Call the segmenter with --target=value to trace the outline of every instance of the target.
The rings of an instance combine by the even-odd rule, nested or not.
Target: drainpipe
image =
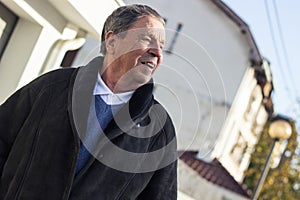
[[[67,51],[80,49],[84,44],[86,40],[85,38],[86,36],[86,32],[82,30],[79,30],[75,38],[73,39],[61,39],[55,42],[55,43],[51,49],[41,69],[39,74],[42,74],[54,69],[58,69]]]

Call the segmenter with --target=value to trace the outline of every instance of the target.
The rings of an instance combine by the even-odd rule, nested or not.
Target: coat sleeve
[[[19,130],[20,130],[30,111],[31,106],[31,102],[30,93],[28,87],[26,87],[21,89],[16,92],[5,101],[0,107],[0,175],[2,174],[3,168],[5,164],[11,148],[13,144]]]
[[[172,121],[168,115],[167,121],[163,129],[166,137],[166,144],[164,145],[170,144],[171,141],[175,140],[170,150],[166,152],[165,157],[171,157],[172,161],[174,159],[172,163],[154,172],[154,173],[150,181],[142,192],[137,199],[140,200],[177,200],[177,151],[176,136],[174,127]]]

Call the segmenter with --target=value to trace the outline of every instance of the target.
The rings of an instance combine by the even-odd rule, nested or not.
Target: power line
[[[283,79],[287,79],[286,78],[283,71],[281,67],[282,66],[281,57],[280,57],[277,45],[275,38],[274,32],[271,20],[271,18],[269,10],[268,0],[266,0],[264,1],[265,5],[265,9],[267,14],[268,23],[271,35],[272,41],[274,48],[276,56],[276,58],[278,62],[279,66],[280,64],[279,70],[280,68],[281,74]],[[289,89],[287,88],[286,88],[287,90]]]
[[[282,30],[281,22],[279,16],[279,14],[276,1],[273,0],[274,6],[275,15],[278,28],[279,38],[281,43],[282,49],[284,55],[284,59],[286,63],[287,72],[290,79],[289,78],[292,88],[295,89],[291,92],[294,97],[294,104],[291,105],[291,109],[296,118],[298,114],[299,116],[300,114],[300,105],[298,101],[296,85],[294,79],[292,75],[290,61],[289,63],[289,58],[283,35]],[[297,124],[299,125],[298,122]]]
[[[271,17],[270,10],[268,2],[268,0],[266,0],[264,1],[265,5],[265,8],[267,16],[269,28],[270,30],[272,41],[274,48],[276,56],[276,58],[278,62],[279,66],[278,65],[280,72],[280,77],[281,75],[283,82],[284,80],[283,86],[284,84],[284,89],[286,90],[289,95],[294,96],[292,92],[291,92],[288,84],[287,83],[288,78],[287,78],[282,66],[283,66],[281,58],[274,33],[275,33],[272,23]],[[295,103],[290,99],[288,100],[292,103]],[[293,99],[295,100],[295,96]]]
[[[288,92],[293,98],[293,102],[286,108],[290,108],[285,110],[288,112],[286,113],[290,113],[297,119],[300,115],[300,105],[298,99],[296,85],[294,79],[292,75],[290,61],[289,63],[289,58],[283,35],[281,23],[277,6],[276,0],[273,0],[274,10],[276,23],[277,23],[279,38],[280,43],[282,48],[283,55],[283,59],[285,60],[286,67],[286,71],[289,78],[290,84],[291,82],[290,88],[295,89],[292,91],[291,92],[288,88]],[[296,120],[296,127],[299,131],[300,126],[299,122],[300,121]],[[267,3],[266,0],[265,3]],[[279,68],[282,69],[282,67]]]
[[[278,62],[280,71],[281,71],[281,75],[283,80],[285,81],[286,79],[284,71],[283,72],[281,57],[278,50],[277,44],[274,33],[275,33],[272,23],[271,16],[269,9],[268,0],[266,0],[264,1],[265,5],[265,8],[267,16],[269,28],[270,30],[272,41],[274,48],[276,56],[276,58]],[[284,83],[284,87],[288,92],[289,94],[289,89],[287,85],[285,84]]]
[[[284,57],[283,57],[285,61],[288,74],[290,78],[289,80],[291,81],[293,88],[296,85],[293,78],[291,71],[291,66],[289,61],[289,57],[287,51],[287,50],[284,39],[282,31],[282,27],[281,24],[277,7],[276,1],[273,0],[274,4],[275,18],[277,23],[279,36],[279,40],[281,44]]]

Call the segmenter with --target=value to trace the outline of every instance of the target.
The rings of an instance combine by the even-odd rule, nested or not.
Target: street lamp
[[[268,131],[268,133],[273,140],[273,142],[265,164],[263,170],[253,194],[252,199],[253,200],[257,200],[258,197],[266,177],[270,168],[271,157],[275,146],[278,141],[287,139],[291,136],[292,132],[292,128],[287,118],[277,115],[271,119],[270,125]]]

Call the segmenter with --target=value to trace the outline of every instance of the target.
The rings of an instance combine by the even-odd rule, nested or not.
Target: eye
[[[151,42],[151,38],[149,36],[145,36],[141,38],[143,39],[142,40],[150,43]]]
[[[164,44],[161,44],[160,47],[161,51],[164,47]]]

